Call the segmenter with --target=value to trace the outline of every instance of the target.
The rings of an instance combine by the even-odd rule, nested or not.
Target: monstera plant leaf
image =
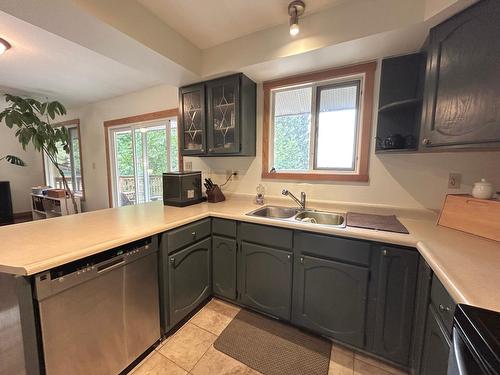
[[[6,155],[4,158],[7,162],[11,163],[11,164],[23,167],[27,165],[25,163],[23,160],[16,156],[12,155]]]

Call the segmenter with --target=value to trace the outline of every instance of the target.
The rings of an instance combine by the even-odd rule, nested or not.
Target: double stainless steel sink
[[[334,227],[345,227],[345,214],[323,211],[311,210],[307,209],[303,210],[299,208],[274,206],[268,205],[270,206],[265,206],[250,212],[246,214],[250,216],[280,220],[293,221],[297,221],[310,224],[333,226]]]

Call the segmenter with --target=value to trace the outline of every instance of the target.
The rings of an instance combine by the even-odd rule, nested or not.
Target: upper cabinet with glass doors
[[[179,92],[180,107],[181,145],[182,155],[199,155],[206,152],[206,136],[205,115],[206,111],[205,104],[205,85],[203,83],[181,88]]]
[[[256,84],[243,74],[237,74],[182,88],[179,93],[181,113],[182,155],[210,156],[222,156],[226,155],[255,156],[256,90]]]

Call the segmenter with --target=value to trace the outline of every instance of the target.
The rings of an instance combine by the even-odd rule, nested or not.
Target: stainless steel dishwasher
[[[47,375],[68,374],[118,374],[160,338],[157,246],[149,239],[145,239],[61,266],[37,275],[35,279],[35,288],[39,309],[45,367]]]

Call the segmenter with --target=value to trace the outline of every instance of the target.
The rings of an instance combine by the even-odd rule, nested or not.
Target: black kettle
[[[384,149],[400,149],[405,148],[405,139],[402,135],[398,134],[392,134],[384,139],[383,146]]]

